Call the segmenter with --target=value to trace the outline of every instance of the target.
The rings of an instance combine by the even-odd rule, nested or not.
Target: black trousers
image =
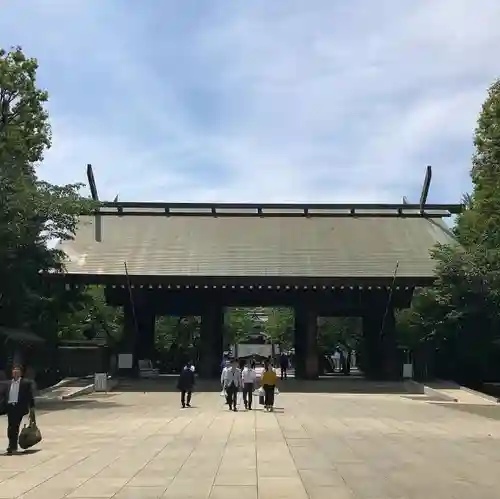
[[[226,387],[227,399],[230,408],[236,408],[237,398],[238,389],[234,384],[230,384],[232,385]]]
[[[191,401],[192,393],[191,391],[183,390],[181,390],[181,402],[182,406],[189,405],[190,405]],[[187,398],[186,396],[187,394]]]
[[[244,405],[249,409],[253,408],[252,407],[252,401],[253,397],[254,385],[253,383],[244,383],[243,388],[243,397]]]
[[[10,450],[17,450],[18,446],[18,441],[20,429],[21,422],[25,413],[23,409],[17,405],[7,404],[7,413],[8,423],[7,434],[9,443],[7,448]]]
[[[275,386],[273,385],[263,385],[265,402],[264,401],[264,405],[267,407],[273,407],[274,405],[274,401],[275,395],[274,390],[275,392]]]
[[[283,380],[284,378],[287,379],[287,367],[285,366],[281,366],[280,369],[281,379]]]

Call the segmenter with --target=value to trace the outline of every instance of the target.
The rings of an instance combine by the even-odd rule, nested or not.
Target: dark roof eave
[[[338,276],[332,277],[298,276],[176,276],[154,275],[129,275],[129,281],[132,285],[191,286],[230,286],[234,285],[241,286],[331,286],[339,287],[346,286],[390,286],[394,279],[394,275],[382,276]],[[63,281],[69,284],[92,285],[127,285],[127,279],[125,275],[61,273],[44,274],[48,280]],[[397,286],[422,287],[432,286],[435,281],[435,276],[408,276],[396,277],[395,283]]]

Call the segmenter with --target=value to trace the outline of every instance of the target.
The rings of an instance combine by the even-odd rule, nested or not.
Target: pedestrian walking
[[[281,380],[286,379],[287,379],[287,371],[289,367],[289,360],[287,355],[283,352],[282,352],[280,356],[280,370]]]
[[[334,368],[334,372],[340,372],[341,370],[341,355],[339,347],[337,347],[333,355]]]
[[[192,392],[194,388],[195,382],[195,376],[193,367],[190,361],[188,361],[182,370],[179,376],[177,387],[181,393],[181,404],[183,408],[187,407],[191,407]]]
[[[265,369],[262,375],[261,381],[264,392],[264,403],[265,409],[269,411],[273,411],[274,405],[275,392],[277,381],[277,377],[276,373],[271,365],[267,361],[264,365]]]
[[[237,359],[233,359],[230,368],[223,371],[221,379],[223,387],[227,395],[227,400],[230,410],[237,411],[237,395],[239,390],[242,386],[242,376],[241,371],[238,367],[238,363]]]
[[[33,391],[31,382],[22,378],[22,368],[18,365],[14,365],[12,369],[12,377],[10,382],[3,382],[1,386],[0,397],[0,406],[7,415],[8,424],[7,431],[8,443],[7,454],[12,454],[18,451],[18,444],[20,427],[23,417],[34,410],[35,404]]]
[[[231,364],[229,359],[225,357],[224,358],[223,362],[221,365],[222,368],[221,373],[221,388],[223,393],[225,397],[226,405],[229,405],[229,398],[224,386],[224,383],[225,371],[231,368]]]
[[[243,394],[243,398],[245,409],[251,410],[252,408],[253,392],[255,388],[256,379],[257,377],[255,369],[255,364],[251,362],[250,366],[246,365],[243,369],[242,374]]]

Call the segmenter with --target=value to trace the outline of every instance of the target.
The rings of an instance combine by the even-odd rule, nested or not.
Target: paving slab
[[[147,385],[107,394],[94,394],[72,401],[47,403],[37,418],[45,440],[31,452],[12,456],[0,456],[0,499],[57,499],[110,498],[123,499],[186,498],[221,499],[238,497],[242,499],[390,499],[439,497],[443,499],[497,499],[500,488],[500,408],[489,404],[454,404],[440,403],[399,390],[373,393],[358,386],[355,393],[327,393],[323,382],[321,393],[312,384],[310,392],[303,392],[308,385],[301,383],[301,394],[285,387],[277,399],[276,412],[268,413],[261,410],[229,412],[217,392],[195,393],[191,410],[179,408],[178,394],[169,389],[149,391]]]

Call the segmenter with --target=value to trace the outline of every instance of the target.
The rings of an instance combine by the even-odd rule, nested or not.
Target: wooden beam
[[[408,203],[392,204],[313,204],[309,205],[297,204],[271,204],[217,203],[176,203],[154,202],[139,202],[120,201],[116,202],[100,202],[101,214],[106,215],[116,214],[121,208],[124,214],[137,214],[137,210],[148,216],[160,215],[167,213],[171,216],[205,216],[215,214],[219,216],[289,216],[297,217],[310,216],[362,216],[387,216],[396,215],[401,211],[405,216],[414,211],[417,216],[421,205]],[[452,214],[460,213],[463,209],[463,204],[425,204],[426,212],[448,212]],[[446,216],[446,214],[439,214],[439,216]]]

